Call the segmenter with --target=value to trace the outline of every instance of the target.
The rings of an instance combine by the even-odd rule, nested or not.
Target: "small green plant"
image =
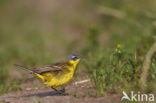
[[[5,83],[4,83],[0,85],[0,94],[6,93],[9,89],[9,85]]]
[[[0,94],[1,94],[5,93],[9,91],[16,91],[21,90],[20,84],[21,83],[16,81],[18,80],[12,80],[8,83],[5,83],[4,81],[4,83],[0,85]]]
[[[88,60],[86,60],[85,64],[84,64],[87,69],[89,74],[91,74],[93,83],[95,84],[95,87],[97,91],[97,95],[106,94],[104,93],[109,92],[113,93],[116,92],[120,92],[124,90],[127,91],[131,91],[131,90],[135,91],[140,90],[140,83],[139,85],[140,76],[142,69],[143,60],[136,56],[136,53],[128,53],[125,49],[120,46],[120,44],[117,44],[116,48],[110,53],[106,53],[106,51],[104,50],[100,50],[92,55],[91,54],[88,56]],[[151,81],[150,82],[154,80],[155,78],[154,73],[155,75],[155,64],[154,59],[153,59],[149,75],[150,75],[149,77]],[[109,55],[104,55],[104,54],[108,54]],[[155,58],[154,56],[153,58]]]
[[[33,98],[34,103],[41,103],[41,101],[40,101],[35,98]]]
[[[4,99],[0,101],[0,103],[6,103],[8,102]]]
[[[21,83],[16,81],[18,80],[15,80],[11,82],[10,85],[12,91],[16,91],[21,90],[20,84]]]
[[[85,90],[85,96],[87,99],[90,95],[94,95],[92,91],[88,90]]]
[[[78,98],[77,94],[76,93],[75,91],[72,95],[73,97]]]

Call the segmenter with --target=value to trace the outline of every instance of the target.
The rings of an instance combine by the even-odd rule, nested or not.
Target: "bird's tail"
[[[29,69],[29,68],[16,64],[14,64],[15,66],[20,68],[31,73],[35,73],[33,74],[38,73],[34,71]]]
[[[44,77],[40,74],[26,67],[16,64],[14,64],[15,66],[20,68],[33,74],[34,74],[41,79],[44,80]]]

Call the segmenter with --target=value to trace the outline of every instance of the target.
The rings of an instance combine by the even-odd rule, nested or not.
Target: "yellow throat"
[[[70,64],[74,65],[73,66],[74,71],[76,67],[80,60],[79,58],[78,60],[74,61],[73,60],[69,60]]]

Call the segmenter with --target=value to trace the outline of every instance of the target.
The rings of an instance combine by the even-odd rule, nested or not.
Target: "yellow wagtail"
[[[79,62],[81,58],[82,57],[74,54],[72,54],[68,56],[65,61],[53,64],[40,68],[36,71],[30,69],[23,66],[22,66],[15,64],[15,66],[19,67],[31,73],[32,73],[42,80],[43,83],[47,86],[49,86],[56,91],[60,93],[62,93],[56,89],[56,88],[60,87],[68,82],[72,79],[76,66]]]

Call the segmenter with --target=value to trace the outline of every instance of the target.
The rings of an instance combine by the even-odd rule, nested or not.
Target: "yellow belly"
[[[38,76],[41,80],[42,78],[43,83],[47,86],[50,86],[54,88],[57,88],[67,83],[72,79],[73,75],[73,72],[75,71],[69,71],[71,72],[67,71],[69,72],[65,71],[62,71],[57,74],[52,72],[44,73],[41,78],[41,75],[40,77]]]

